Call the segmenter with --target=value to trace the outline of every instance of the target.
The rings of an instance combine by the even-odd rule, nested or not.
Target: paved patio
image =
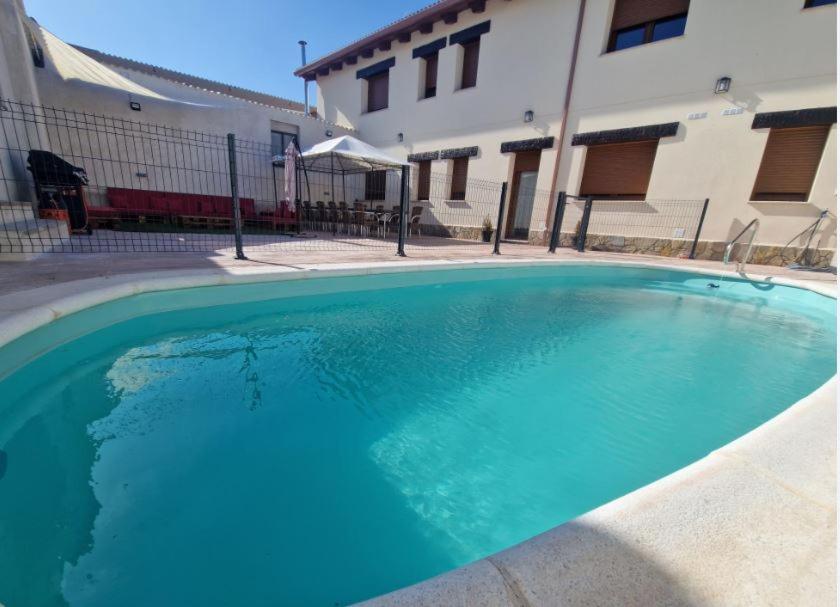
[[[336,264],[382,262],[398,264],[412,263],[425,260],[452,261],[462,260],[557,259],[640,261],[690,267],[707,270],[723,270],[725,266],[720,262],[598,252],[581,253],[567,248],[558,249],[556,254],[549,254],[545,248],[516,243],[502,243],[502,256],[490,255],[490,245],[454,244],[436,246],[408,245],[406,258],[397,257],[391,248],[375,247],[352,250],[332,250],[328,248],[289,252],[258,250],[246,250],[249,259],[245,261],[235,259],[231,249],[205,253],[178,252],[146,253],[71,253],[51,254],[29,261],[4,261],[0,254],[0,295],[47,285],[93,277],[156,271],[223,269],[232,273],[276,269],[307,269],[317,266]],[[837,277],[831,273],[797,271],[769,266],[747,265],[746,276],[755,279],[778,277],[811,281],[825,285],[833,285]],[[734,264],[726,268],[733,271]]]

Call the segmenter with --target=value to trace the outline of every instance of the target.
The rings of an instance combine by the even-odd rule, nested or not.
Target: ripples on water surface
[[[510,271],[508,280],[449,282],[404,288],[319,295],[161,313],[122,322],[49,352],[0,383],[0,447],[6,455],[6,472],[0,480],[0,602],[9,605],[336,605],[367,598],[477,559],[548,529],[679,468],[762,423],[820,385],[834,372],[834,320],[831,308],[809,293],[807,315],[764,300],[785,289],[763,292],[746,285],[725,284],[714,296],[677,282],[630,279],[623,285],[606,276],[622,276],[614,270],[596,272],[599,284],[562,278],[562,271]]]

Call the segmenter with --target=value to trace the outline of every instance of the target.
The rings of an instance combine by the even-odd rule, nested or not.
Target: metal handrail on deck
[[[752,233],[748,245],[746,253],[736,267],[737,272],[743,272],[743,268],[750,258],[754,246],[754,242],[760,223],[758,219],[754,219],[743,228],[739,234],[728,243],[724,254],[723,261],[724,265],[730,264],[730,256],[734,247],[737,242],[746,232],[752,228]]]

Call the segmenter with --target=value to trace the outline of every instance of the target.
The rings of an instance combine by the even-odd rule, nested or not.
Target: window
[[[466,200],[466,195],[468,164],[469,157],[462,157],[453,159],[450,200]]]
[[[659,139],[651,140],[611,144],[591,145],[587,149],[582,181],[580,188],[580,195],[610,198],[643,200],[646,196]]]
[[[461,80],[459,89],[463,89],[475,87],[477,83],[478,63],[479,59],[480,37],[468,42],[463,42],[462,47],[463,51]]]
[[[24,23],[25,32],[34,66],[38,68],[44,68],[45,64],[43,48],[42,48],[34,34],[29,23]]]
[[[386,70],[367,78],[367,112],[374,112],[388,107],[389,71]]]
[[[418,179],[417,200],[429,200],[430,196],[431,166],[431,160],[423,160],[418,163]]]
[[[805,5],[804,3],[804,8],[809,8],[827,5],[836,4],[836,0],[806,0]]]
[[[822,125],[796,128],[771,128],[753,190],[751,200],[760,201],[782,200],[787,201],[807,201],[824,149],[830,126]]]
[[[607,51],[612,52],[652,42],[680,36],[684,34],[688,14],[689,0],[616,0],[610,38]]]
[[[271,130],[271,152],[272,156],[277,155],[284,155],[289,143],[296,139],[297,135],[293,133],[275,130]]]
[[[436,89],[438,66],[438,53],[436,52],[428,55],[424,58],[425,70],[424,74],[423,99],[434,97],[436,96]]]
[[[386,170],[373,170],[375,171],[370,171],[365,174],[365,199],[372,201],[385,200],[386,188]]]

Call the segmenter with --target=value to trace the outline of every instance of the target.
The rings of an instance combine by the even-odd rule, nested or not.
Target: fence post
[[[233,220],[235,241],[236,259],[243,260],[247,259],[243,252],[241,216],[237,182],[236,149],[235,136],[232,132],[227,135],[231,185],[231,193],[233,212]]]
[[[583,212],[577,237],[577,252],[584,252],[585,248],[585,243],[592,207],[593,200],[591,196],[586,198],[585,206]]]
[[[559,237],[566,205],[566,193],[561,191],[558,194],[552,230],[550,239],[549,252],[554,254],[559,243]]]
[[[709,198],[706,198],[704,202],[696,233],[694,238],[689,256],[689,259],[695,259],[696,250],[700,235],[702,229],[706,214],[709,202]]]
[[[508,183],[503,181],[500,195],[499,210],[493,252],[494,255],[500,255],[500,244],[503,227],[502,224],[504,219],[505,205]]]
[[[407,226],[407,211],[409,195],[409,167],[405,164],[401,169],[400,204],[399,230],[397,256],[406,257],[405,245]]]

